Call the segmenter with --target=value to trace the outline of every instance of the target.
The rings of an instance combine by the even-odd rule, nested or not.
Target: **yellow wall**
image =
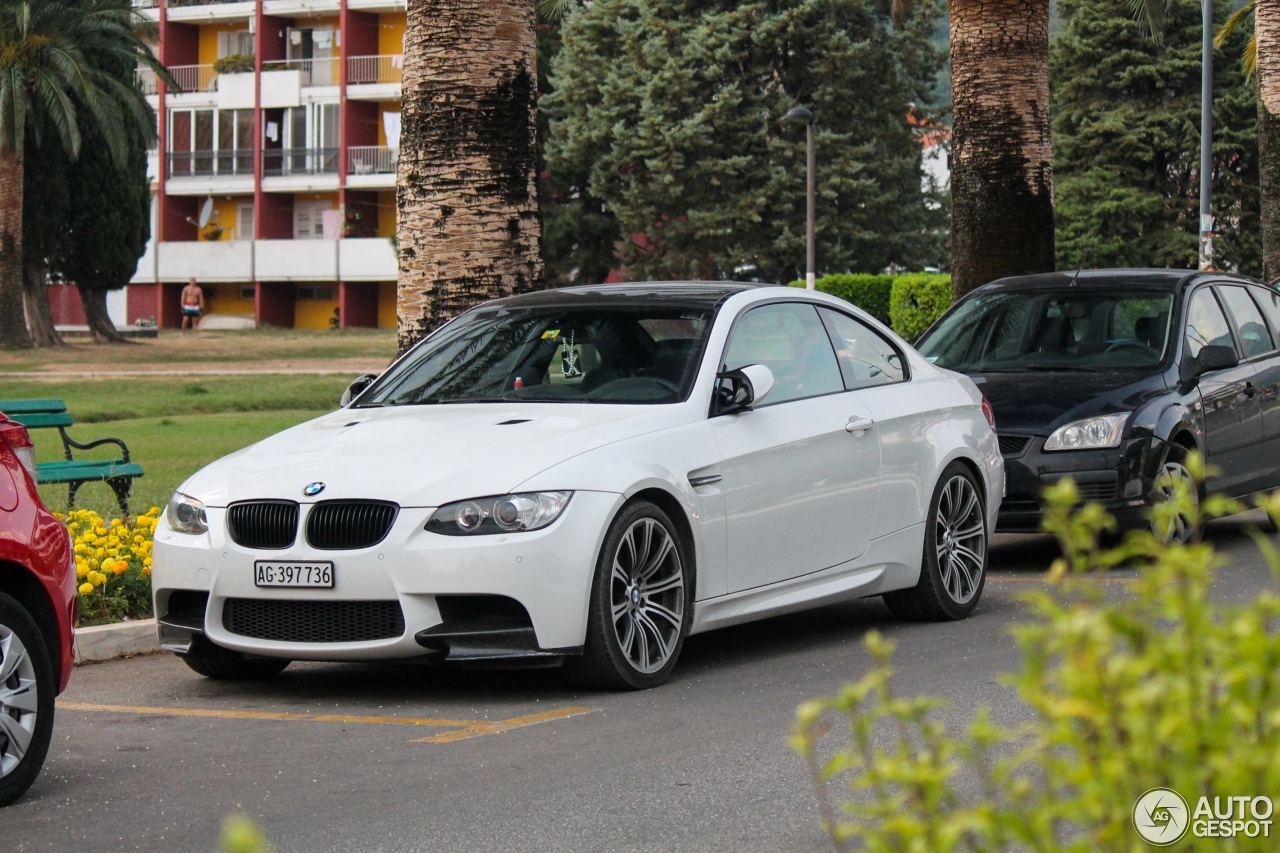
[[[396,300],[397,294],[397,282],[378,282],[378,328],[397,328]]]
[[[207,65],[214,63],[217,58],[217,52],[218,32],[235,32],[242,31],[247,32],[248,28],[246,23],[242,22],[231,23],[209,24],[200,27],[198,47],[198,64]]]
[[[253,202],[251,197],[229,198],[214,198],[214,213],[210,218],[210,223],[219,225],[223,230],[217,240],[224,241],[234,239],[252,239],[252,235],[241,235],[235,234],[237,222],[237,210],[240,204]],[[206,236],[210,229],[206,227],[198,230],[198,239],[202,241],[208,240]]]
[[[396,193],[392,192],[380,192],[377,196],[377,228],[376,235],[387,239],[396,234],[397,220]]]
[[[378,54],[383,55],[403,54],[404,50],[403,43],[406,24],[406,12],[401,12],[383,14],[379,16]]]
[[[241,300],[239,294],[241,288],[249,283],[220,283],[202,286],[205,292],[208,312],[242,316],[253,316],[255,312],[255,304],[253,299]]]
[[[326,330],[330,328],[329,322],[338,306],[337,294],[338,290],[337,283],[324,283],[315,286],[331,287],[334,293],[334,299],[325,301],[299,300],[295,302],[294,328]]]

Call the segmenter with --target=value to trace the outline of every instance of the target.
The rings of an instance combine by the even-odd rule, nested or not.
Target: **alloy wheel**
[[[10,775],[19,765],[30,747],[36,726],[39,693],[34,662],[18,635],[5,625],[0,624],[0,778]]]
[[[967,477],[956,475],[947,482],[941,494],[934,523],[938,565],[943,587],[951,600],[957,604],[967,604],[977,593],[986,563],[986,529],[981,502],[972,483]]]
[[[611,618],[619,649],[635,671],[646,674],[657,672],[665,666],[677,648],[684,621],[685,595],[683,568],[673,534],[655,518],[643,517],[632,523],[620,540],[613,557],[610,581]]]
[[[1156,503],[1168,503],[1175,499],[1179,491],[1178,483],[1184,483],[1194,510],[1199,506],[1199,493],[1198,486],[1188,470],[1179,462],[1169,461],[1164,464],[1160,473],[1156,478],[1153,490],[1153,498]],[[1153,517],[1152,524],[1152,531],[1160,541],[1166,544],[1186,544],[1194,541],[1197,531],[1191,513],[1179,511],[1169,522],[1159,525]]]

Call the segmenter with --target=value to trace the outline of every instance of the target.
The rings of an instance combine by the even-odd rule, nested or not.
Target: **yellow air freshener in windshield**
[[[541,335],[542,339],[553,339],[558,337],[560,330],[556,329],[546,331]]]

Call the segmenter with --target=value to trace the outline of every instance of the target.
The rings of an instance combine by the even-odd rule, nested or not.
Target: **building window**
[[[296,301],[331,301],[333,298],[334,289],[330,287],[301,286],[296,289]]]
[[[221,110],[206,108],[202,109],[174,109],[169,111],[169,176],[176,177],[223,175],[253,175],[253,156],[252,147],[254,119],[252,110]]]
[[[256,295],[256,287],[252,285],[247,286],[241,286],[239,289],[239,299],[242,301],[255,301]]]

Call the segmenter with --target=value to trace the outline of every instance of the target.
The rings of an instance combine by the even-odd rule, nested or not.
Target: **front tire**
[[[201,675],[214,680],[243,681],[267,680],[276,676],[289,666],[291,661],[287,659],[263,658],[252,658],[238,652],[205,642],[180,656],[189,668]]]
[[[600,553],[590,595],[587,632],[583,655],[566,659],[565,674],[576,683],[596,689],[646,689],[666,682],[676,663],[692,618],[692,579],[686,546],[666,512],[645,500],[625,506],[611,524]]]
[[[1153,505],[1173,501],[1179,489],[1177,483],[1184,483],[1197,511],[1201,497],[1200,487],[1185,466],[1187,452],[1179,447],[1171,447],[1158,475],[1154,480],[1151,497]],[[1159,525],[1153,515],[1151,521],[1151,530],[1158,540],[1166,545],[1181,544],[1192,544],[1202,539],[1203,527],[1195,517],[1179,512],[1169,524]]]
[[[45,760],[51,740],[56,687],[52,661],[40,630],[32,617],[18,601],[0,592],[0,806],[7,806],[23,795],[34,782]]]
[[[968,617],[976,607],[985,584],[989,538],[985,508],[977,480],[964,463],[954,462],[943,471],[931,501],[926,522],[925,540],[919,581],[915,587],[885,594],[884,599],[891,612],[899,618],[916,621],[951,621]]]

